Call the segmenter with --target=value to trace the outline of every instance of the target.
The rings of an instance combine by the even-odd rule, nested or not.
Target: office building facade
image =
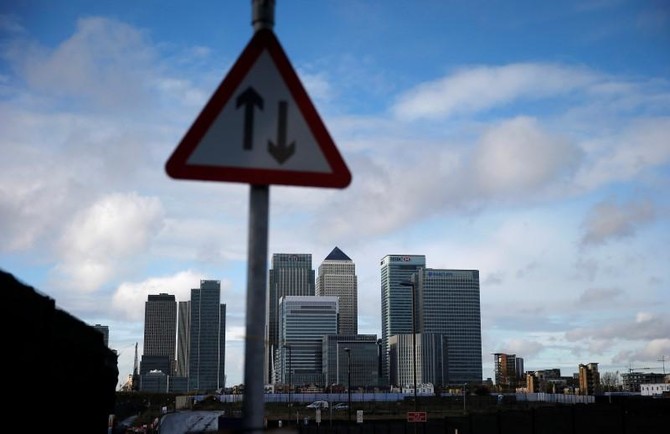
[[[358,332],[358,308],[357,279],[354,262],[336,246],[319,266],[315,287],[315,292],[317,296],[336,296],[339,300],[339,311],[338,334],[347,335],[356,335]]]
[[[95,330],[99,331],[103,336],[104,345],[108,347],[109,345],[109,327],[105,325],[97,324],[96,324],[92,326]]]
[[[204,393],[216,391],[225,387],[225,347],[226,305],[220,302],[220,280],[200,280],[200,287],[191,290],[190,313],[189,355],[188,359],[189,375],[189,390]]]
[[[396,385],[404,389],[414,389],[414,375],[416,374],[416,385],[429,384],[436,386],[444,385],[448,380],[447,362],[447,340],[444,335],[432,333],[417,333],[414,341],[411,333],[391,336],[389,340],[390,348],[389,356],[390,360],[390,384]],[[413,361],[416,356],[416,364]],[[416,366],[416,373],[413,371]]]
[[[466,383],[482,383],[482,354],[479,270],[463,270],[420,268],[413,277],[417,291],[418,333],[441,335],[446,347],[444,353],[442,382],[434,385],[438,386],[460,385]]]
[[[269,280],[266,331],[266,339],[264,380],[266,384],[270,384],[275,376],[275,362],[277,358],[279,339],[279,307],[280,299],[285,296],[315,296],[315,272],[312,266],[312,255],[303,253],[277,253],[272,255],[271,267],[269,271]]]
[[[277,368],[275,382],[295,386],[305,386],[314,385],[318,387],[326,386],[323,371],[323,337],[337,333],[338,301],[337,297],[297,296],[284,296],[280,299],[278,316],[279,322],[279,335],[277,357],[275,361]]]
[[[413,292],[411,287],[403,286],[401,282],[410,280],[413,274],[426,265],[425,255],[386,255],[380,261],[381,283],[381,316],[382,323],[381,338],[382,342],[381,355],[382,379],[386,384],[390,384],[389,338],[394,335],[412,333],[412,302]]]
[[[183,301],[178,303],[177,343],[177,358],[176,375],[180,377],[188,377],[189,367],[190,333],[190,312],[191,306],[190,301]]]
[[[348,387],[351,378],[351,388],[370,391],[379,386],[379,346],[377,336],[373,334],[349,335],[324,335],[323,342],[323,370],[326,386],[338,385]]]
[[[145,316],[143,350],[142,361],[140,367],[140,376],[154,370],[160,370],[166,375],[174,375],[176,342],[177,303],[174,295],[163,293],[155,295],[149,295],[145,305]]]

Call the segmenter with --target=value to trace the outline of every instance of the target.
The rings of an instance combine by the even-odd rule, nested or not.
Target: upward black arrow
[[[287,160],[295,153],[295,142],[291,142],[291,144],[287,146],[286,142],[287,124],[287,110],[288,106],[286,101],[279,101],[279,115],[278,119],[277,142],[276,146],[271,140],[268,140],[268,151],[275,159],[279,164],[283,164]]]
[[[251,150],[253,146],[253,132],[254,110],[254,106],[258,106],[260,110],[263,110],[263,100],[259,94],[251,86],[239,95],[236,101],[236,107],[238,108],[243,105],[245,106],[244,126],[243,145],[243,149]]]

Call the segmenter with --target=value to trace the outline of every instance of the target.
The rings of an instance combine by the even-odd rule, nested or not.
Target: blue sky
[[[428,268],[480,269],[484,377],[493,377],[492,352],[510,352],[524,358],[527,370],[558,368],[570,376],[581,363],[598,362],[602,372],[652,367],[657,373],[670,357],[670,199],[670,9],[665,1],[602,0],[553,2],[449,1],[276,1],[274,31],[353,175],[346,189],[270,186],[269,253],[312,253],[315,269],[336,245],[355,261],[359,287],[359,332],[381,334],[379,259],[388,254],[425,254]],[[110,345],[119,351],[120,383],[132,371],[135,342],[142,352],[144,304],[149,293],[169,292],[183,302],[202,278],[222,280],[222,300],[228,308],[227,384],[243,382],[249,188],[247,184],[177,180],[166,176],[164,164],[251,37],[251,1],[117,1],[17,1],[0,5],[0,267],[56,300],[57,305],[86,322],[110,325]]]

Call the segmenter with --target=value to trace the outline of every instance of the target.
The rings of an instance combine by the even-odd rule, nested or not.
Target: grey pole
[[[264,359],[265,342],[264,329],[266,309],[266,286],[268,239],[269,201],[269,185],[250,185],[250,202],[248,248],[246,325],[245,356],[244,395],[243,410],[245,431],[261,433],[264,429]]]
[[[344,349],[347,354],[348,366],[348,381],[347,385],[348,395],[348,408],[347,406],[348,414],[348,422],[351,423],[351,368],[351,350],[350,348],[346,348]]]
[[[291,346],[284,343],[284,348],[288,349],[288,413],[287,426],[290,425],[292,405],[291,398],[292,380],[291,376],[292,368],[291,363],[292,365],[292,361]]]
[[[463,413],[466,414],[466,393],[467,383],[464,383],[463,388]]]
[[[275,0],[252,0],[252,24],[255,31],[265,28],[273,29],[274,24],[274,16]]]
[[[246,324],[244,391],[243,412],[243,427],[246,432],[261,434],[264,430],[265,403],[264,398],[264,379],[265,323],[267,292],[266,287],[269,215],[269,185],[250,185],[248,251]],[[274,0],[252,0],[252,23],[255,31],[265,28],[272,28],[274,21]]]

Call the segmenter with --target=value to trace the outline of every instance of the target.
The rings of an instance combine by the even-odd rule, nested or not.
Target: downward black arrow
[[[287,101],[279,101],[279,112],[277,136],[277,146],[270,139],[268,142],[268,151],[275,159],[279,164],[283,164],[287,160],[295,153],[295,142],[292,142],[290,145],[286,146],[287,120]]]
[[[257,92],[252,87],[248,87],[244,92],[239,95],[236,101],[236,107],[238,108],[243,105],[245,106],[244,126],[243,145],[243,149],[251,150],[253,146],[253,130],[254,110],[254,106],[259,107],[262,111],[263,107],[263,100]]]

